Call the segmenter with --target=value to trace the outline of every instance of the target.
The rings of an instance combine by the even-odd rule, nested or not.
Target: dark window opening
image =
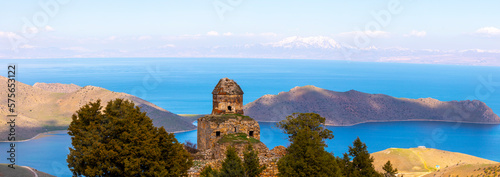
[[[249,136],[252,137],[253,137],[254,131],[249,131]]]
[[[228,110],[231,111],[232,109],[232,107],[230,106],[228,106]]]
[[[234,129],[235,134],[237,131],[236,130],[236,126]]]
[[[216,137],[220,137],[220,131],[216,131]]]

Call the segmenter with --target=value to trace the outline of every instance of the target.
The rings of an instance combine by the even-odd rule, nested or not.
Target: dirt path
[[[428,168],[426,163],[424,159],[422,158],[420,154],[419,154],[413,150],[411,150],[414,154],[418,156],[420,160],[423,164],[425,169],[429,171],[427,172],[432,172],[432,170]]]

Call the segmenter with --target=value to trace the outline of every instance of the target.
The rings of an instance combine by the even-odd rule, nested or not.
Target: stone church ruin
[[[212,93],[213,95],[213,105],[212,114],[202,117],[198,119],[198,132],[197,145],[199,150],[204,150],[214,148],[223,137],[232,134],[236,134],[240,136],[245,135],[250,139],[260,140],[260,127],[257,121],[247,116],[243,116],[243,92],[239,85],[234,81],[227,78],[222,78],[215,87]]]

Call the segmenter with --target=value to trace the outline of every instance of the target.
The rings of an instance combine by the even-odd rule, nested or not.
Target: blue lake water
[[[368,93],[378,93],[407,98],[425,98],[430,97],[445,101],[471,99],[478,99],[486,103],[496,114],[500,112],[500,67],[491,67],[379,63],[369,63],[341,61],[265,59],[167,58],[120,58],[110,59],[94,58],[92,59],[26,59],[13,61],[18,64],[17,79],[21,82],[31,85],[37,82],[75,84],[82,86],[91,85],[102,87],[117,92],[124,92],[135,95],[177,114],[206,114],[211,112],[212,104],[211,91],[220,78],[227,77],[236,80],[244,92],[244,104],[248,103],[266,94],[276,94],[282,91],[287,91],[296,86],[312,85],[335,91],[347,91],[352,89]],[[367,144],[370,153],[393,147],[407,148],[422,145],[450,151],[459,152],[493,160],[500,161],[500,129],[499,125],[462,124],[438,122],[390,122],[386,123],[369,123],[346,127],[330,127],[336,138],[328,141],[328,150],[338,155],[347,151],[347,148],[358,135]],[[71,144],[69,136],[61,132],[48,137],[17,143],[18,165],[26,165],[59,176],[70,176],[65,160]],[[282,134],[279,129],[273,128],[274,123],[261,122],[261,140],[270,148],[279,145],[287,145],[286,135]],[[196,143],[196,131],[175,134],[181,143],[188,140]],[[0,163],[6,163],[7,143],[0,143]],[[7,73],[0,73],[3,77]]]
[[[366,123],[353,126],[341,127],[328,126],[328,129],[332,130],[335,138],[327,141],[328,146],[327,150],[338,156],[347,151],[349,147],[358,135],[362,141],[367,144],[369,152],[377,152],[391,147],[406,148],[421,146],[430,147],[450,151],[464,153],[496,161],[500,161],[500,153],[498,150],[500,146],[500,125],[467,124],[459,123],[435,122],[388,122],[384,123]],[[17,164],[30,166],[36,169],[58,176],[72,176],[67,166],[66,159],[71,143],[70,136],[64,131],[59,131],[51,134],[52,136],[45,137],[24,142],[20,142],[16,143],[17,150]],[[286,139],[287,135],[282,133],[280,129],[274,127],[275,123],[267,122],[260,122],[261,130],[261,140],[270,149],[279,145],[287,146],[290,142]],[[176,133],[176,138],[181,142],[189,141],[196,142],[197,131],[195,130],[187,132]],[[6,152],[8,147],[8,143],[0,143],[0,152]],[[1,158],[0,163],[7,163],[6,158]],[[0,154],[0,156],[5,157],[6,153]]]
[[[492,87],[485,86],[480,78],[492,77],[492,82],[500,82],[500,67],[436,65],[385,63],[352,62],[346,61],[311,60],[262,59],[241,59],[191,58],[150,58],[146,59],[128,58],[106,59],[95,58],[91,59],[24,59],[15,61],[18,65],[17,79],[21,82],[31,85],[37,82],[74,84],[82,86],[91,85],[102,87],[112,91],[129,93],[140,97],[172,112],[178,114],[204,114],[211,113],[212,103],[212,97],[211,92],[221,77],[228,77],[233,79],[240,85],[244,92],[244,105],[266,94],[277,94],[283,91],[287,91],[296,86],[313,85],[318,87],[336,91],[347,91],[353,89],[361,92],[387,94],[395,97],[416,98],[423,98],[432,97],[443,101],[462,100],[472,98],[480,99],[493,109],[496,113],[500,112],[500,84]],[[6,72],[0,75],[5,76]]]

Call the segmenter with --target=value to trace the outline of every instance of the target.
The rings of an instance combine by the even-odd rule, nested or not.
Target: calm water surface
[[[440,122],[387,122],[385,123],[368,123],[345,127],[340,127],[328,126],[328,129],[332,130],[335,138],[327,141],[328,146],[327,150],[338,156],[347,151],[352,142],[358,135],[367,145],[370,153],[380,151],[391,147],[406,148],[421,146],[430,147],[450,151],[464,153],[496,161],[500,161],[500,153],[498,149],[500,146],[500,125],[463,124]],[[20,165],[30,166],[39,170],[58,176],[71,176],[69,169],[67,167],[66,159],[71,143],[70,136],[64,131],[59,131],[51,134],[52,136],[45,137],[24,142],[20,142],[16,144],[17,150],[17,163]],[[290,142],[286,139],[287,135],[282,133],[281,130],[274,127],[275,123],[265,122],[260,122],[261,130],[261,140],[270,149],[279,145],[287,146]],[[176,138],[181,142],[189,141],[196,142],[197,131],[195,130],[187,132],[176,133]],[[8,147],[8,143],[0,143],[0,152],[6,152]],[[1,156],[0,163],[8,163],[4,157],[8,154],[4,153]]]
[[[387,94],[395,97],[416,98],[425,98],[430,97],[444,101],[469,99],[475,97],[486,103],[496,113],[500,112],[500,88],[493,87],[493,90],[486,90],[484,84],[490,76],[493,83],[500,83],[500,67],[436,65],[381,63],[317,60],[252,59],[184,58],[118,58],[114,59],[93,58],[89,59],[35,59],[17,60],[18,68],[17,79],[21,82],[31,85],[37,82],[74,84],[82,86],[90,85],[102,87],[115,92],[123,92],[135,95],[177,114],[206,114],[211,112],[212,97],[211,92],[220,78],[228,77],[235,80],[244,91],[244,105],[266,94],[277,94],[283,91],[287,91],[296,86],[314,85],[318,87],[336,91],[347,91],[353,89],[361,92]],[[3,77],[7,73],[0,73]],[[481,87],[477,93],[477,87]]]

